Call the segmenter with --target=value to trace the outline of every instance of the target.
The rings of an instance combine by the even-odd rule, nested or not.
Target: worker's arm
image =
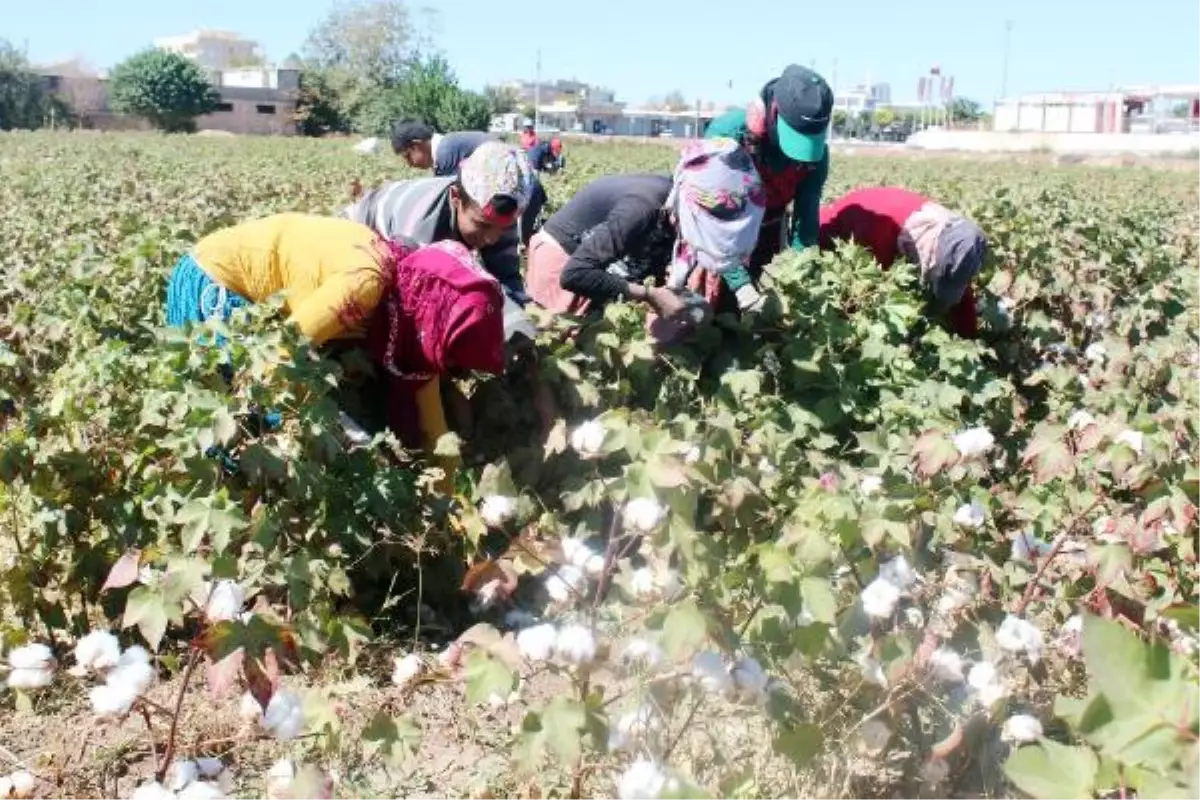
[[[432,456],[441,436],[447,433],[448,429],[440,391],[441,378],[437,376],[429,380],[416,391],[416,402],[424,451]],[[435,457],[437,463],[443,470],[445,474],[436,487],[445,495],[452,492],[459,459],[455,457]]]
[[[383,281],[377,267],[368,260],[360,268],[337,274],[325,281],[318,289],[292,308],[291,318],[308,338],[318,345],[343,335],[361,326],[374,311],[382,297]]]
[[[975,295],[972,284],[968,284],[961,299],[947,311],[947,317],[951,328],[955,333],[964,338],[973,339],[977,338],[979,334],[979,321]]]
[[[747,131],[745,109],[733,109],[713,119],[704,131],[704,138],[708,139],[725,137],[739,142],[743,142]]]
[[[563,289],[596,302],[612,301],[630,295],[630,285],[628,281],[607,271],[609,266],[624,257],[630,246],[643,236],[655,225],[659,210],[640,197],[629,197],[619,201],[614,205],[605,222],[593,228],[570,257],[560,277],[560,284]]]
[[[802,250],[819,245],[820,235],[820,202],[829,169],[829,150],[827,146],[824,157],[799,183],[793,202],[790,244],[793,250]]]
[[[515,225],[505,231],[496,243],[479,251],[480,259],[487,271],[499,281],[507,294],[523,306],[527,299],[524,282],[521,274],[519,252],[520,232]]]

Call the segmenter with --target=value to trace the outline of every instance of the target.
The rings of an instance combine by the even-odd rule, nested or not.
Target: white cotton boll
[[[12,782],[9,776],[0,775],[0,798],[8,798],[12,796],[13,790]]]
[[[36,643],[12,649],[8,657],[9,666],[15,670],[52,670],[55,662],[52,652],[47,645]]]
[[[1094,311],[1089,317],[1089,323],[1091,327],[1102,330],[1108,327],[1111,323],[1111,316],[1107,313],[1103,311]]]
[[[153,680],[155,672],[153,667],[149,662],[149,654],[141,647],[135,646],[123,653],[117,663],[116,667],[107,674],[106,685],[122,687],[136,697],[144,693],[149,687]]]
[[[1087,359],[1094,363],[1102,363],[1108,355],[1105,347],[1102,343],[1096,342],[1092,342],[1085,350],[1084,354]]]
[[[994,666],[988,662],[979,662],[973,665],[967,676],[968,685],[981,704],[987,709],[1005,696],[1006,692],[1003,682],[1000,678]]]
[[[486,582],[476,590],[475,597],[473,602],[474,610],[481,611],[491,608],[502,599],[503,595],[502,589],[504,584],[501,579],[497,578]]]
[[[394,667],[392,675],[392,682],[396,687],[404,688],[408,686],[424,672],[424,662],[418,654],[411,653],[404,656],[394,658]]]
[[[240,719],[247,722],[257,722],[263,717],[263,709],[257,700],[248,692],[243,694],[240,701],[238,714]]]
[[[239,584],[231,580],[223,579],[209,585],[208,601],[205,608],[205,616],[211,622],[226,621],[237,619],[245,603],[245,592]]]
[[[602,448],[607,431],[603,423],[596,420],[591,420],[580,425],[570,434],[570,443],[573,449],[580,455],[586,458],[591,458],[602,454]]]
[[[266,774],[266,793],[268,800],[290,800],[292,788],[296,772],[293,762],[289,759],[283,758],[276,762]]]
[[[560,566],[557,571],[546,579],[545,585],[547,592],[554,602],[565,602],[575,597],[576,593],[580,591],[587,581],[581,570],[569,564]]]
[[[900,590],[890,582],[882,578],[877,578],[862,591],[861,600],[863,611],[870,617],[878,619],[890,618],[894,612],[900,597]]]
[[[189,759],[179,759],[172,762],[168,775],[168,788],[177,792],[199,779],[200,775],[199,765],[194,761]]]
[[[769,679],[769,677],[757,660],[749,656],[738,661],[734,666],[731,672],[731,677],[740,697],[747,702],[757,702],[763,699]]]
[[[199,771],[199,775],[203,778],[216,778],[224,771],[225,767],[224,763],[218,758],[204,757],[195,759]]]
[[[27,771],[23,770],[19,770],[9,775],[8,778],[11,783],[11,796],[17,800],[26,800],[33,797],[36,786],[36,779],[34,775]]]
[[[1020,744],[1035,741],[1043,735],[1043,726],[1037,718],[1027,714],[1017,714],[1008,718],[1002,727],[1002,739]]]
[[[778,472],[777,468],[764,456],[760,460],[758,464],[758,469],[762,474],[763,476],[768,478],[776,476]]]
[[[624,524],[627,529],[646,534],[653,532],[661,524],[665,517],[665,509],[655,500],[651,498],[634,498],[627,502],[624,509]]]
[[[696,463],[701,459],[702,453],[701,448],[697,445],[692,445],[684,452],[683,457],[684,463],[688,465],[692,465]]]
[[[661,716],[656,709],[646,704],[636,709],[621,715],[610,729],[609,733],[608,748],[610,752],[618,751],[659,735],[665,730]]]
[[[516,637],[517,646],[523,658],[531,662],[540,662],[548,660],[552,655],[555,649],[558,637],[558,632],[553,624],[541,624],[521,630]]]
[[[1032,664],[1039,660],[1043,643],[1043,638],[1039,629],[1031,623],[1021,618],[1010,615],[1005,618],[996,634],[996,643],[1004,651],[1016,654],[1024,653]]]
[[[294,738],[302,732],[304,720],[302,704],[298,694],[287,690],[274,693],[263,715],[262,724],[277,740],[286,741]]]
[[[81,638],[76,644],[74,655],[76,664],[89,670],[102,671],[112,668],[116,665],[120,657],[120,646],[116,637],[108,631],[93,631]]]
[[[663,768],[654,762],[643,759],[638,759],[628,766],[617,781],[617,797],[621,800],[654,800],[659,797],[667,785],[668,777]]]
[[[923,613],[918,607],[910,607],[903,610],[903,614],[906,625],[915,629],[920,629],[925,627],[925,618]]]
[[[135,790],[131,796],[131,800],[175,800],[176,795],[173,791],[169,790],[156,781],[149,781],[142,784]]]
[[[653,570],[648,567],[642,567],[635,570],[632,574],[630,581],[631,592],[639,599],[647,599],[653,596],[657,591],[657,586]]]
[[[659,665],[663,658],[662,650],[657,644],[649,640],[641,638],[636,638],[628,642],[622,653],[620,659],[623,664],[628,667],[642,666],[648,668],[653,668]]]
[[[963,659],[954,651],[948,648],[942,647],[937,649],[930,655],[928,663],[931,672],[936,679],[946,682],[960,682],[964,681],[963,666]]]
[[[517,503],[513,498],[501,495],[491,495],[484,499],[480,508],[480,514],[485,524],[489,527],[501,527],[515,516],[517,509]]]
[[[871,719],[864,723],[859,731],[859,737],[864,751],[869,754],[874,755],[884,751],[892,735],[891,731],[885,723],[876,719]]]
[[[679,573],[673,569],[664,569],[656,573],[655,580],[658,587],[664,599],[671,600],[682,590],[682,582]]]
[[[1051,548],[1050,544],[1043,541],[1031,532],[1016,532],[1012,538],[1011,560],[1021,563],[1030,561],[1035,557],[1041,557],[1047,554]]]
[[[988,452],[994,445],[995,439],[988,429],[980,427],[962,431],[954,435],[953,443],[963,458],[974,458]]]
[[[940,784],[948,778],[950,773],[949,763],[945,759],[937,758],[932,758],[923,765],[920,771],[921,780],[926,783],[932,785],[936,785]]]
[[[595,659],[597,651],[597,642],[591,630],[584,626],[576,624],[570,624],[563,627],[558,633],[555,644],[555,649],[559,658],[568,663],[576,665],[585,665],[590,663]]]
[[[1067,425],[1070,430],[1082,430],[1097,423],[1095,417],[1087,411],[1081,409],[1073,412],[1069,417]]]
[[[588,576],[594,578],[599,576],[603,573],[605,566],[605,557],[599,554],[593,554],[580,566],[583,572]]]
[[[6,680],[7,686],[14,689],[34,689],[47,687],[53,680],[53,672],[49,669],[21,669],[12,669]]]
[[[226,796],[224,792],[216,784],[204,781],[197,781],[190,784],[177,794],[179,800],[223,800]]]
[[[871,496],[879,492],[883,486],[883,481],[881,477],[872,475],[867,475],[862,478],[860,482],[860,492],[865,496]]]
[[[93,712],[101,718],[109,718],[122,717],[129,712],[138,695],[130,684],[122,683],[109,683],[91,688],[88,693]]]
[[[975,500],[970,503],[961,505],[956,511],[953,518],[953,523],[959,526],[973,529],[977,529],[983,526],[986,521],[986,513],[982,506]]]
[[[514,608],[507,611],[504,616],[504,623],[508,628],[515,629],[522,629],[533,625],[537,623],[537,619],[535,615],[521,608]]]
[[[918,577],[903,554],[899,555],[880,566],[879,578],[891,584],[899,590],[906,590],[916,582]]]
[[[1125,429],[1116,437],[1115,442],[1119,444],[1124,444],[1131,448],[1136,454],[1141,455],[1143,451],[1144,443],[1144,435],[1140,432],[1129,429]]]
[[[693,659],[691,673],[703,689],[709,693],[722,695],[731,691],[734,686],[733,679],[728,670],[721,655],[711,651],[704,651],[695,655]]]
[[[863,651],[854,657],[854,661],[860,668],[861,673],[863,677],[867,682],[882,688],[887,688],[888,684],[885,672],[881,663],[867,652]]]

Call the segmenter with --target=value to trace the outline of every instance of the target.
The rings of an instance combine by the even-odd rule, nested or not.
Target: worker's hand
[[[663,287],[656,287],[648,290],[647,302],[659,317],[667,321],[681,321],[686,305],[682,297],[670,289]]]
[[[737,290],[735,294],[737,301],[739,310],[744,314],[755,314],[761,311],[765,304],[765,296],[759,292],[757,288],[752,284],[746,284]]]

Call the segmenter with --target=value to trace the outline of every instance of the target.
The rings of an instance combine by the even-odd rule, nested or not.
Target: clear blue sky
[[[679,88],[688,97],[741,102],[789,62],[813,64],[833,83],[835,59],[840,86],[871,80],[891,82],[894,100],[914,100],[918,77],[936,63],[955,78],[956,94],[988,103],[1001,92],[1005,19],[1013,20],[1008,76],[1008,92],[1103,89],[1117,83],[1200,83],[1200,7],[1195,0],[1141,0],[1134,2],[1067,0],[825,0],[819,4],[794,0],[737,0],[721,6],[714,0],[559,0],[507,3],[502,0],[434,0],[435,43],[445,52],[466,87],[478,89],[486,83],[534,76],[537,49],[541,48],[544,78],[573,78],[614,88],[620,99],[635,102]],[[332,0],[4,0],[0,36],[27,47],[32,60],[43,62],[81,56],[96,66],[109,66],[159,36],[182,34],[199,27],[231,29],[260,42],[269,58],[281,59],[301,46],[308,31],[332,5]]]

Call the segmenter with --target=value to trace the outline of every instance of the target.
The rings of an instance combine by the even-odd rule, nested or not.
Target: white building
[[[859,84],[849,89],[835,92],[833,109],[842,111],[849,115],[857,114],[865,111],[872,111],[879,107],[891,105],[891,96],[890,83],[873,83],[871,84]]]
[[[999,132],[1089,133],[1163,133],[1196,131],[1200,117],[1200,86],[1141,87],[1097,92],[1057,92],[1023,95],[1019,97],[1002,99],[996,103],[993,116],[993,130]]]
[[[215,30],[197,30],[181,36],[163,37],[155,40],[154,44],[157,48],[183,55],[208,70],[225,70],[259,62],[258,43],[244,38],[232,32]]]

